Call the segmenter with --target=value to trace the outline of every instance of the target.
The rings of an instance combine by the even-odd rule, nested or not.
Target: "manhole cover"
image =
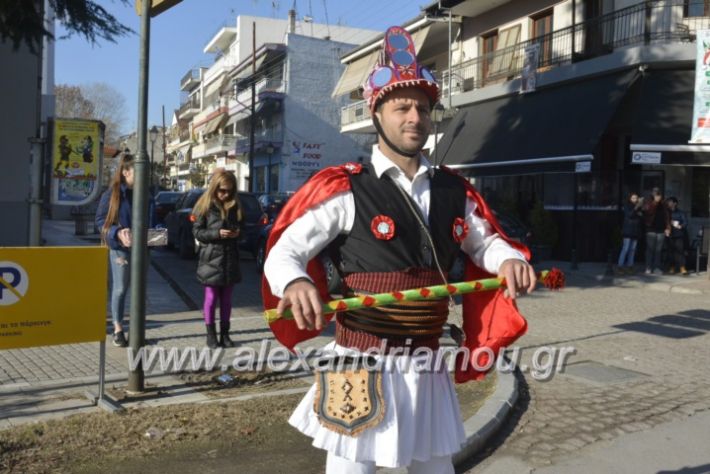
[[[641,377],[646,377],[647,375],[642,373],[626,369],[606,365],[593,361],[583,361],[567,365],[563,374],[598,383],[608,384],[626,382]]]

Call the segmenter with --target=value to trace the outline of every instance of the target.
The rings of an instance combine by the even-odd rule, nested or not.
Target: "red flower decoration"
[[[461,243],[466,237],[468,235],[469,229],[468,225],[465,222],[463,218],[457,217],[454,221],[452,230],[453,238],[457,243]]]
[[[378,215],[373,218],[371,222],[371,230],[377,239],[384,240],[390,240],[394,235],[395,230],[395,226],[394,222],[390,217],[383,215]]]
[[[563,272],[558,269],[553,267],[549,272],[543,282],[544,286],[552,290],[557,290],[563,288],[565,285],[565,276]]]
[[[344,165],[344,167],[348,173],[353,174],[359,174],[362,170],[362,165],[358,163],[355,163],[349,162]]]

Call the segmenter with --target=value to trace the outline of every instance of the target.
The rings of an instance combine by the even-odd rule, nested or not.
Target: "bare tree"
[[[112,86],[106,83],[100,82],[80,86],[83,95],[94,105],[94,116],[105,123],[106,127],[105,142],[109,144],[115,144],[119,136],[123,134],[126,120],[126,108],[125,104],[126,100],[122,94]]]
[[[78,118],[100,120],[105,124],[105,144],[116,144],[118,137],[122,134],[125,123],[125,99],[122,94],[110,85],[105,83],[93,83],[79,86],[59,85],[55,87],[56,104],[55,113],[57,117],[68,118]]]
[[[84,96],[80,87],[67,85],[57,85],[55,88],[56,103],[55,108],[55,113],[57,117],[68,118],[94,118],[94,104]]]

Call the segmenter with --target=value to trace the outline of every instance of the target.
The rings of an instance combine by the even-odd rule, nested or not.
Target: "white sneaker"
[[[652,274],[652,272],[648,267],[645,271],[645,274]]]

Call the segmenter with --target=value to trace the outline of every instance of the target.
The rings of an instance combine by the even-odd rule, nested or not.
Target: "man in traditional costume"
[[[349,164],[325,169],[310,179],[289,201],[275,223],[268,242],[262,289],[265,308],[291,309],[294,319],[279,319],[270,325],[277,339],[292,351],[296,344],[318,335],[329,322],[320,305],[330,299],[320,253],[327,250],[343,278],[345,295],[364,295],[446,284],[447,274],[461,250],[467,255],[466,280],[495,276],[505,277],[507,290],[473,293],[463,297],[463,336],[460,343],[470,351],[486,347],[494,354],[526,332],[526,322],[516,309],[515,295],[534,290],[536,278],[525,246],[507,239],[483,199],[466,180],[444,168],[435,169],[421,152],[431,130],[430,111],[439,98],[440,89],[432,73],[417,64],[413,42],[404,28],[392,27],[385,33],[383,53],[364,87],[378,137],[369,165]],[[361,356],[374,350],[385,351],[373,357],[385,362],[386,369],[327,370],[316,375],[317,381],[294,412],[288,422],[313,439],[313,446],[327,450],[327,474],[374,473],[376,467],[408,467],[412,473],[453,473],[452,457],[466,440],[455,391],[446,366],[416,371],[417,349],[427,348],[435,354],[448,316],[448,299],[430,299],[337,313],[335,342],[328,346],[335,354]],[[483,378],[482,361],[457,364],[455,377],[457,382]]]

